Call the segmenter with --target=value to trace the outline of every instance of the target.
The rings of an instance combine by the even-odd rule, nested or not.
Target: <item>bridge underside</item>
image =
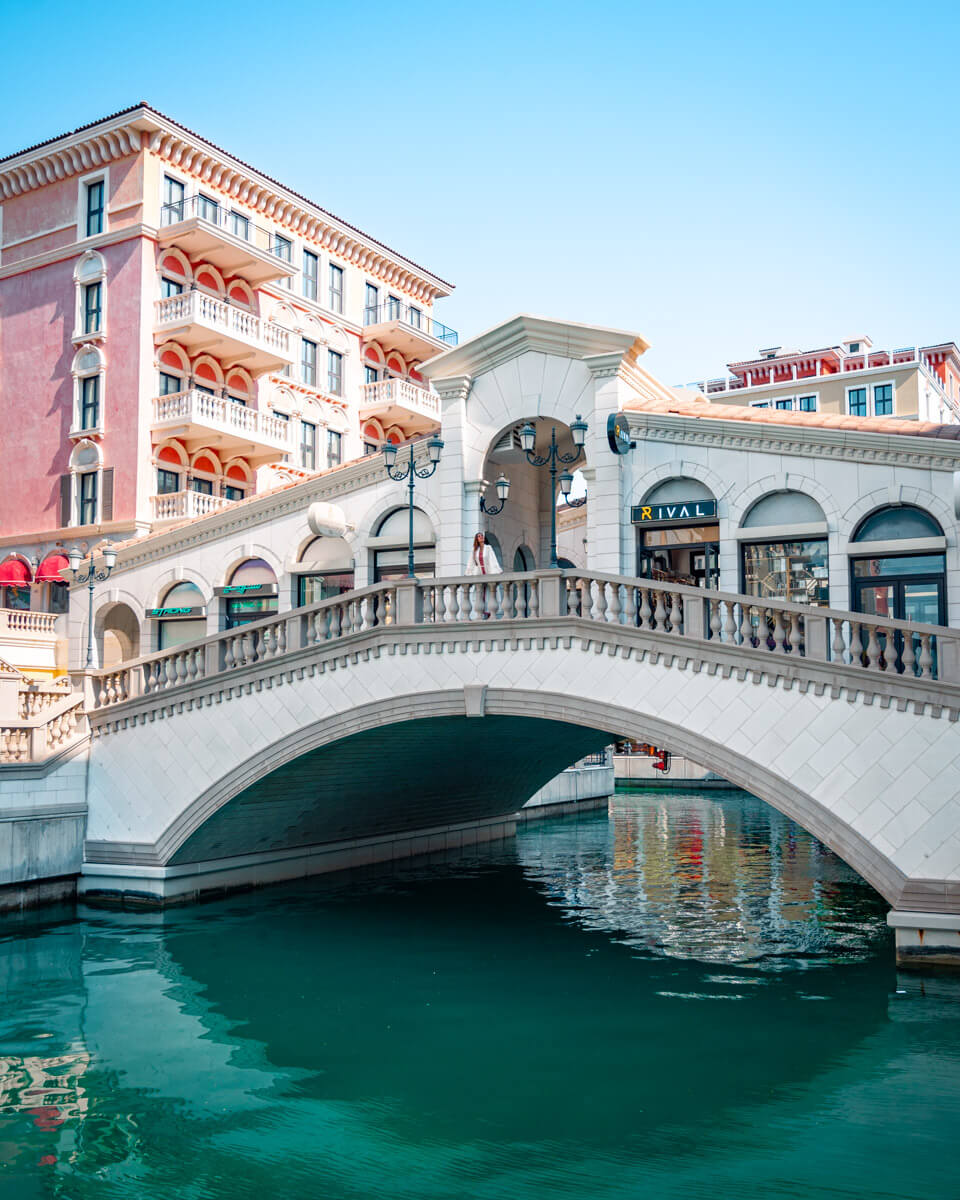
[[[86,866],[80,891],[89,899],[138,901],[152,903],[180,902],[245,884],[258,884],[501,837],[513,832],[511,816],[541,787],[575,761],[608,745],[611,734],[553,720],[508,716],[443,716],[409,720],[364,731],[306,752],[269,772],[206,815],[199,804],[185,814],[182,828],[170,832],[164,846],[114,846]]]

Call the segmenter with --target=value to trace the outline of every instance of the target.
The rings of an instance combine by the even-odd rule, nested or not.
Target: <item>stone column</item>
[[[586,411],[582,414],[589,424],[585,442],[586,459],[590,473],[587,510],[587,565],[590,570],[620,574],[633,574],[632,565],[628,566],[626,542],[631,532],[628,514],[625,509],[623,458],[610,450],[607,438],[607,420],[610,415],[619,411],[628,393],[620,372],[623,355],[619,352],[585,357],[585,361],[594,379],[594,401],[592,413]]]
[[[469,437],[466,406],[473,378],[467,374],[435,380],[434,387],[440,396],[441,408],[441,434],[444,446],[437,472],[437,483],[434,493],[442,519],[437,535],[437,576],[455,576],[463,574],[469,553],[469,544],[477,518],[476,496],[467,496],[464,487],[464,467],[465,445]]]

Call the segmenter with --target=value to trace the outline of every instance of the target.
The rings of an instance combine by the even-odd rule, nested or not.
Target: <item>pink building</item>
[[[420,363],[456,342],[456,334],[433,319],[433,302],[451,293],[451,285],[142,103],[0,161],[0,387],[5,409],[0,442],[0,608],[59,612],[67,602],[59,574],[70,546],[88,548],[233,504],[266,487],[337,464],[436,427],[439,404],[418,371]]]

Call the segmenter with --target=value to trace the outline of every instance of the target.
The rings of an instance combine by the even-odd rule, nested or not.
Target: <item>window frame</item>
[[[301,336],[300,357],[300,380],[304,385],[315,389],[317,385],[318,353],[319,349],[318,343],[308,338]],[[312,347],[312,360],[308,362],[307,347]]]
[[[345,270],[336,263],[328,262],[328,288],[329,310],[342,315],[344,310],[345,280]],[[339,285],[334,287],[335,282]]]
[[[797,411],[804,412],[819,412],[820,400],[819,392],[815,392],[809,393],[798,394],[796,398],[797,407]],[[801,404],[802,400],[813,400],[813,408],[803,408]]]
[[[77,203],[76,218],[78,242],[91,240],[108,232],[107,208],[109,196],[109,166],[104,166],[79,176],[77,182]],[[95,233],[88,233],[87,190],[88,186],[103,183],[103,195],[101,213],[101,228]]]
[[[301,272],[302,282],[302,292],[304,297],[316,303],[319,297],[319,284],[321,260],[319,255],[305,247],[302,252],[302,268]],[[308,263],[312,263],[312,272],[308,271]]]
[[[870,388],[868,384],[852,384],[845,387],[845,410],[846,414],[858,417],[868,417],[871,415],[870,408]],[[862,413],[854,413],[851,408],[851,393],[862,390],[864,410]]]
[[[101,371],[79,377],[79,414],[78,431],[87,434],[98,431],[102,428],[102,423]],[[91,423],[87,423],[87,408],[91,409],[95,418]],[[88,388],[92,385],[93,395],[92,402],[88,402]]]
[[[342,465],[343,461],[343,436],[340,431],[327,428],[327,462],[328,468]],[[336,448],[336,454],[332,453]]]
[[[185,219],[186,213],[187,189],[187,181],[168,171],[164,171],[161,178],[160,213],[160,223],[161,227],[177,224]],[[166,185],[168,181],[179,186],[182,191],[178,200],[170,201],[166,200]],[[166,209],[179,208],[179,213],[175,218],[167,219]]]
[[[97,525],[100,511],[101,489],[99,477],[102,470],[99,466],[95,468],[75,472],[76,517],[78,527]],[[84,497],[84,489],[87,481],[92,481],[93,497]],[[85,506],[93,503],[92,520],[84,520]]]
[[[103,320],[103,280],[102,279],[81,285],[82,317],[82,331],[85,336],[91,336],[102,332]],[[88,298],[95,288],[97,301],[95,309],[91,309]],[[95,313],[95,323],[91,326],[90,322],[92,313]]]
[[[301,417],[300,424],[299,450],[301,469],[315,471],[317,467],[317,459],[318,439],[317,435],[318,427],[316,422],[305,421]],[[307,430],[311,431],[308,441],[305,436]]]
[[[896,410],[896,384],[894,380],[885,380],[872,383],[870,389],[870,403],[873,416],[881,416],[894,417]],[[876,408],[877,400],[877,390],[886,387],[890,388],[890,411],[887,413],[879,413]]]

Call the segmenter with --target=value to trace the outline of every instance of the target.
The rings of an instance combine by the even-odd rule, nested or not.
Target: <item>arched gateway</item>
[[[952,764],[959,751],[955,648],[939,630],[940,679],[933,681],[928,627],[913,627],[887,659],[880,651],[896,625],[841,621],[838,614],[732,597],[706,600],[697,589],[577,573],[540,572],[480,583],[432,580],[387,582],[144,661],[103,677],[90,766],[88,834],[82,892],[138,895],[162,902],[236,884],[284,878],[393,855],[389,847],[406,832],[432,850],[480,836],[569,763],[620,735],[653,742],[693,758],[760,796],[833,848],[900,911],[957,913],[955,830],[960,798]]]

